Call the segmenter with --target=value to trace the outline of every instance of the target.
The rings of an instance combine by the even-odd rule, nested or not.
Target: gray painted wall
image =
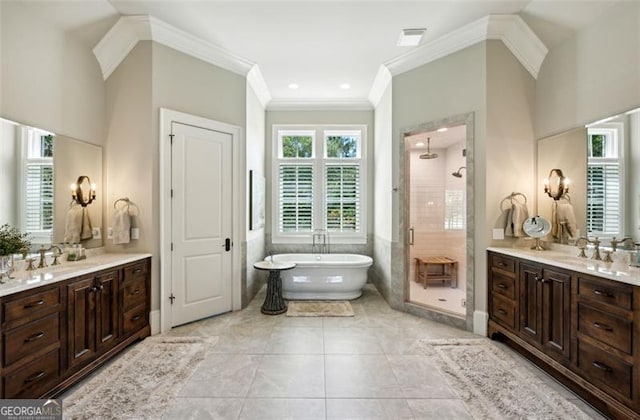
[[[98,62],[88,46],[80,43],[71,36],[33,12],[32,6],[24,2],[2,1],[0,7],[0,116],[15,121],[102,146],[105,140],[105,88]]]
[[[567,130],[640,106],[640,1],[621,1],[606,11],[595,23],[580,31],[576,35],[549,52],[542,65],[536,85],[536,117],[535,130],[536,138],[541,138]]]

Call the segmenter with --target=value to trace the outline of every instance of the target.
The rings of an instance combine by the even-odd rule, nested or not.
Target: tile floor
[[[426,289],[419,283],[411,280],[409,294],[411,301],[448,313],[462,317],[466,315],[466,308],[462,305],[461,301],[466,299],[466,291],[461,288],[451,288],[448,284],[440,285],[429,285]]]
[[[182,389],[177,399],[165,414],[165,419],[437,419],[470,419],[471,414],[437,369],[422,356],[416,345],[416,339],[431,338],[478,337],[473,334],[391,309],[372,285],[367,285],[363,297],[352,302],[355,318],[298,318],[262,315],[259,310],[264,298],[264,289],[245,310],[211,318],[173,329],[171,335],[219,336],[219,340],[211,354],[202,363]],[[575,396],[524,360],[523,364],[531,366],[531,370],[544,377],[564,396],[595,418],[601,418]]]

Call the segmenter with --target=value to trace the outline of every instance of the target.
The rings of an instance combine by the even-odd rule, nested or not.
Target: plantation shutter
[[[326,166],[325,173],[325,180],[326,202],[325,213],[327,230],[331,232],[360,232],[361,228],[360,224],[361,218],[360,199],[361,195],[360,186],[360,169],[359,165],[346,165],[332,164]]]
[[[283,233],[302,232],[311,232],[313,229],[313,166],[309,165],[301,165],[281,164],[279,170],[279,231]]]
[[[26,166],[26,203],[25,228],[27,232],[35,232],[51,231],[53,226],[53,165],[48,162],[40,162],[38,163],[28,162]]]
[[[597,164],[589,164],[587,171],[587,185],[589,185],[589,190],[587,196],[587,229],[589,233],[595,233],[607,235],[615,235],[619,234],[621,229],[620,222],[621,207],[620,204],[620,168],[618,163],[599,163]]]

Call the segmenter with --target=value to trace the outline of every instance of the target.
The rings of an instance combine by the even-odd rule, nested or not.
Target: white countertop
[[[118,253],[100,253],[79,261],[68,261],[64,260],[61,265],[47,267],[30,272],[22,271],[13,272],[13,279],[3,278],[4,284],[0,284],[0,297],[2,297],[45,285],[52,284],[61,281],[124,264],[137,261],[151,256],[151,254],[145,253],[128,254]]]
[[[561,268],[622,282],[633,285],[640,286],[640,268],[629,266],[627,256],[622,250],[612,254],[613,263],[608,263],[588,258],[581,258],[577,257],[579,252],[578,248],[570,247],[568,252],[553,250],[546,250],[540,251],[524,248],[513,248],[489,247],[488,250],[510,256],[550,265]],[[592,250],[587,250],[587,255],[590,256]],[[605,254],[601,252],[603,259]]]

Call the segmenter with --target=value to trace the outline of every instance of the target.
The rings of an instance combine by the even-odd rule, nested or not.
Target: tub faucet
[[[329,240],[328,231],[321,229],[317,229],[319,230],[315,230],[312,236],[312,253],[330,253],[329,244]]]

